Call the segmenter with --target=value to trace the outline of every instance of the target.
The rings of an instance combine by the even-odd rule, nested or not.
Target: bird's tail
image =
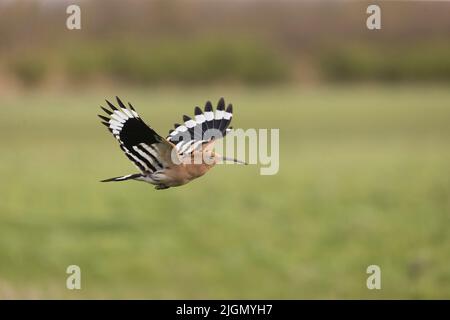
[[[142,174],[138,174],[140,173],[136,174],[132,174],[121,176],[111,178],[99,181],[102,182],[107,182],[118,181],[122,181],[139,178],[140,177],[142,177]]]

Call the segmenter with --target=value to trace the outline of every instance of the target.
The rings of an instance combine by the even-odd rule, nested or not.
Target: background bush
[[[130,82],[136,84],[165,83],[192,84],[204,84],[235,81],[250,84],[278,82],[288,80],[290,75],[288,64],[282,54],[254,41],[236,40],[217,41],[213,40],[179,41],[172,41],[167,40],[152,44],[139,44],[139,41],[127,41],[111,44],[102,44],[82,45],[61,57],[67,73],[72,80],[88,79],[95,75],[102,75],[120,82]]]
[[[329,80],[347,80],[354,81],[358,80],[387,81],[450,81],[450,46],[442,43],[434,44],[425,44],[411,46],[407,47],[397,46],[392,47],[380,45],[376,46],[368,44],[335,49],[327,51],[320,56],[319,62],[320,68],[324,76]]]
[[[11,71],[18,80],[26,86],[31,86],[39,84],[46,76],[48,71],[48,67],[46,63],[42,57],[23,56],[19,56],[13,60],[10,66]]]

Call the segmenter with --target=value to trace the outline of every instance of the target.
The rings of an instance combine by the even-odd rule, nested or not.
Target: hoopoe
[[[169,131],[169,135],[164,139],[143,121],[129,102],[128,109],[120,99],[116,96],[118,107],[106,100],[111,110],[101,107],[108,116],[99,115],[103,123],[118,141],[120,147],[125,154],[136,166],[142,172],[106,179],[101,182],[133,180],[142,181],[155,185],[157,190],[183,185],[203,175],[216,164],[225,161],[231,161],[242,164],[247,164],[236,159],[224,157],[213,151],[215,139],[225,136],[231,129],[230,124],[232,117],[232,107],[230,103],[225,110],[225,102],[223,98],[220,99],[214,112],[212,105],[209,101],[205,104],[204,113],[199,107],[195,107],[195,115],[194,120],[184,114],[183,118],[184,124],[175,124],[174,129]]]

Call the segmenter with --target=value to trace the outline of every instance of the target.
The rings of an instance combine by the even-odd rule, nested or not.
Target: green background
[[[21,94],[10,93],[1,97],[0,120],[0,142],[2,149],[0,160],[0,298],[11,298],[365,298],[450,298],[450,236],[448,229],[450,218],[450,92],[446,86],[353,86],[306,88],[291,85],[256,88],[227,87],[136,89],[113,90],[102,89],[71,93],[29,91]],[[192,115],[194,106],[223,96],[236,106],[232,126],[239,128],[280,128],[280,172],[275,176],[260,176],[258,166],[218,166],[202,178],[182,187],[159,191],[142,182],[100,183],[101,179],[137,171],[117,147],[117,143],[96,117],[106,96],[112,100],[116,94],[133,104],[144,120],[162,135],[185,114]],[[82,290],[66,290],[66,267],[72,264],[80,265],[82,274]],[[382,273],[382,290],[366,289],[366,268],[373,264],[380,265]]]

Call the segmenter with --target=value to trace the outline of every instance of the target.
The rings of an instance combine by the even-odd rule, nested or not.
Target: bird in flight
[[[114,106],[110,101],[105,100],[111,110],[101,107],[107,115],[99,115],[103,123],[118,141],[120,147],[125,154],[136,166],[141,172],[102,180],[103,182],[133,180],[142,181],[155,185],[157,190],[183,185],[203,175],[216,164],[228,161],[243,164],[247,163],[234,159],[225,157],[213,151],[215,139],[224,137],[231,129],[230,124],[232,116],[232,107],[230,103],[225,109],[225,102],[223,98],[219,100],[215,112],[210,101],[206,102],[204,112],[196,106],[194,119],[184,115],[182,124],[175,124],[174,129],[169,131],[169,135],[165,139],[157,133],[142,120],[130,103],[128,103],[128,109],[120,99],[116,97],[118,106]]]

